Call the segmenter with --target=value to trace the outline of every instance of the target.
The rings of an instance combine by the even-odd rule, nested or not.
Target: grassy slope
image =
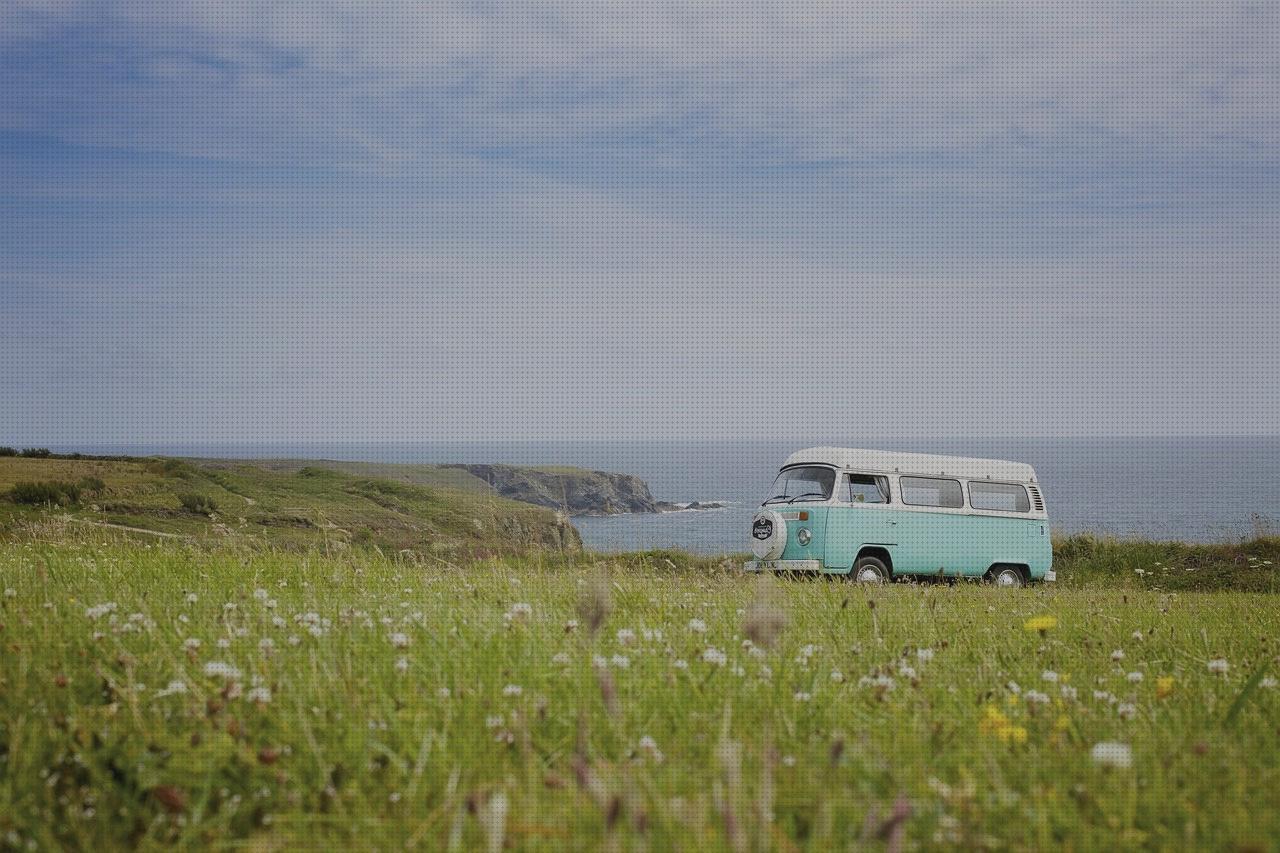
[[[214,542],[295,548],[366,545],[394,551],[409,549],[448,558],[484,553],[509,553],[533,546],[558,547],[561,543],[576,544],[576,533],[558,524],[554,513],[484,493],[450,473],[427,485],[378,477],[388,466],[376,466],[344,473],[317,465],[275,470],[238,463],[201,464],[176,460],[111,461],[0,458],[0,495],[19,481],[77,480],[96,476],[107,484],[104,494],[83,497],[78,506],[54,509],[20,506],[0,496],[0,527],[20,538],[52,520],[69,519],[71,525],[87,526],[106,524],[138,528]],[[218,508],[212,517],[182,510],[179,494],[194,493],[212,498]]]
[[[1280,692],[1252,674],[1277,664],[1280,598],[1270,594],[1188,593],[1050,587],[1008,592],[978,586],[868,588],[830,580],[777,581],[772,593],[737,574],[659,554],[614,562],[606,583],[590,556],[481,561],[463,571],[396,561],[357,550],[338,556],[212,551],[163,542],[151,547],[0,544],[0,835],[44,849],[248,845],[259,850],[341,847],[351,849],[482,848],[486,842],[538,849],[597,849],[638,840],[651,849],[731,849],[751,838],[776,849],[874,847],[899,831],[918,845],[1028,849],[1266,849],[1280,833]],[[776,648],[756,657],[741,642],[757,604],[768,600],[789,616]],[[613,603],[597,636],[565,630],[583,591],[602,586]],[[1133,768],[1106,768],[1090,758],[1099,741],[1131,746]],[[235,665],[238,680],[205,674],[210,661]],[[1043,634],[1024,628],[1028,619],[1048,614],[1058,621]],[[530,604],[531,615],[504,620],[516,601]],[[270,702],[249,701],[254,686],[269,688]],[[117,611],[94,618],[87,608],[109,602]],[[1230,662],[1226,675],[1209,671],[1216,657]],[[173,680],[186,692],[157,695]]]

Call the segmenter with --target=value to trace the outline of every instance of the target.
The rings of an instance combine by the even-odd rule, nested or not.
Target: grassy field
[[[600,561],[583,554],[484,559],[468,564],[355,549],[337,554],[191,545],[162,539],[148,544],[9,542],[0,548],[0,845],[19,849],[156,847],[414,849],[806,849],[861,848],[1272,849],[1280,835],[1280,597],[1268,593],[1156,591],[1127,565],[1098,575],[1110,581],[1010,591],[971,585],[866,587],[832,580],[747,579],[720,562],[657,554]]]

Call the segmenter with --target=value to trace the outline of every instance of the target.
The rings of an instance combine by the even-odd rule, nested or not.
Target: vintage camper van
[[[825,447],[797,451],[787,459],[752,522],[750,543],[757,560],[744,564],[747,571],[808,571],[847,575],[859,581],[880,582],[911,576],[983,578],[1002,586],[1021,586],[1033,581],[1054,580],[1048,516],[1034,469],[1026,464],[996,460]]]

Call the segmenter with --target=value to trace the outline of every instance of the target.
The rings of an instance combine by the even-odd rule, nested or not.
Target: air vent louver
[[[1034,486],[1028,486],[1029,492],[1033,503],[1034,509],[1038,512],[1044,512],[1044,502],[1038,487]]]

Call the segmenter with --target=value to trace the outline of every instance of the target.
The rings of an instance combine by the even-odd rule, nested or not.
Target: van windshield
[[[834,469],[818,466],[800,466],[784,469],[778,475],[764,504],[793,502],[800,499],[825,500],[830,498],[835,480],[835,473]]]

